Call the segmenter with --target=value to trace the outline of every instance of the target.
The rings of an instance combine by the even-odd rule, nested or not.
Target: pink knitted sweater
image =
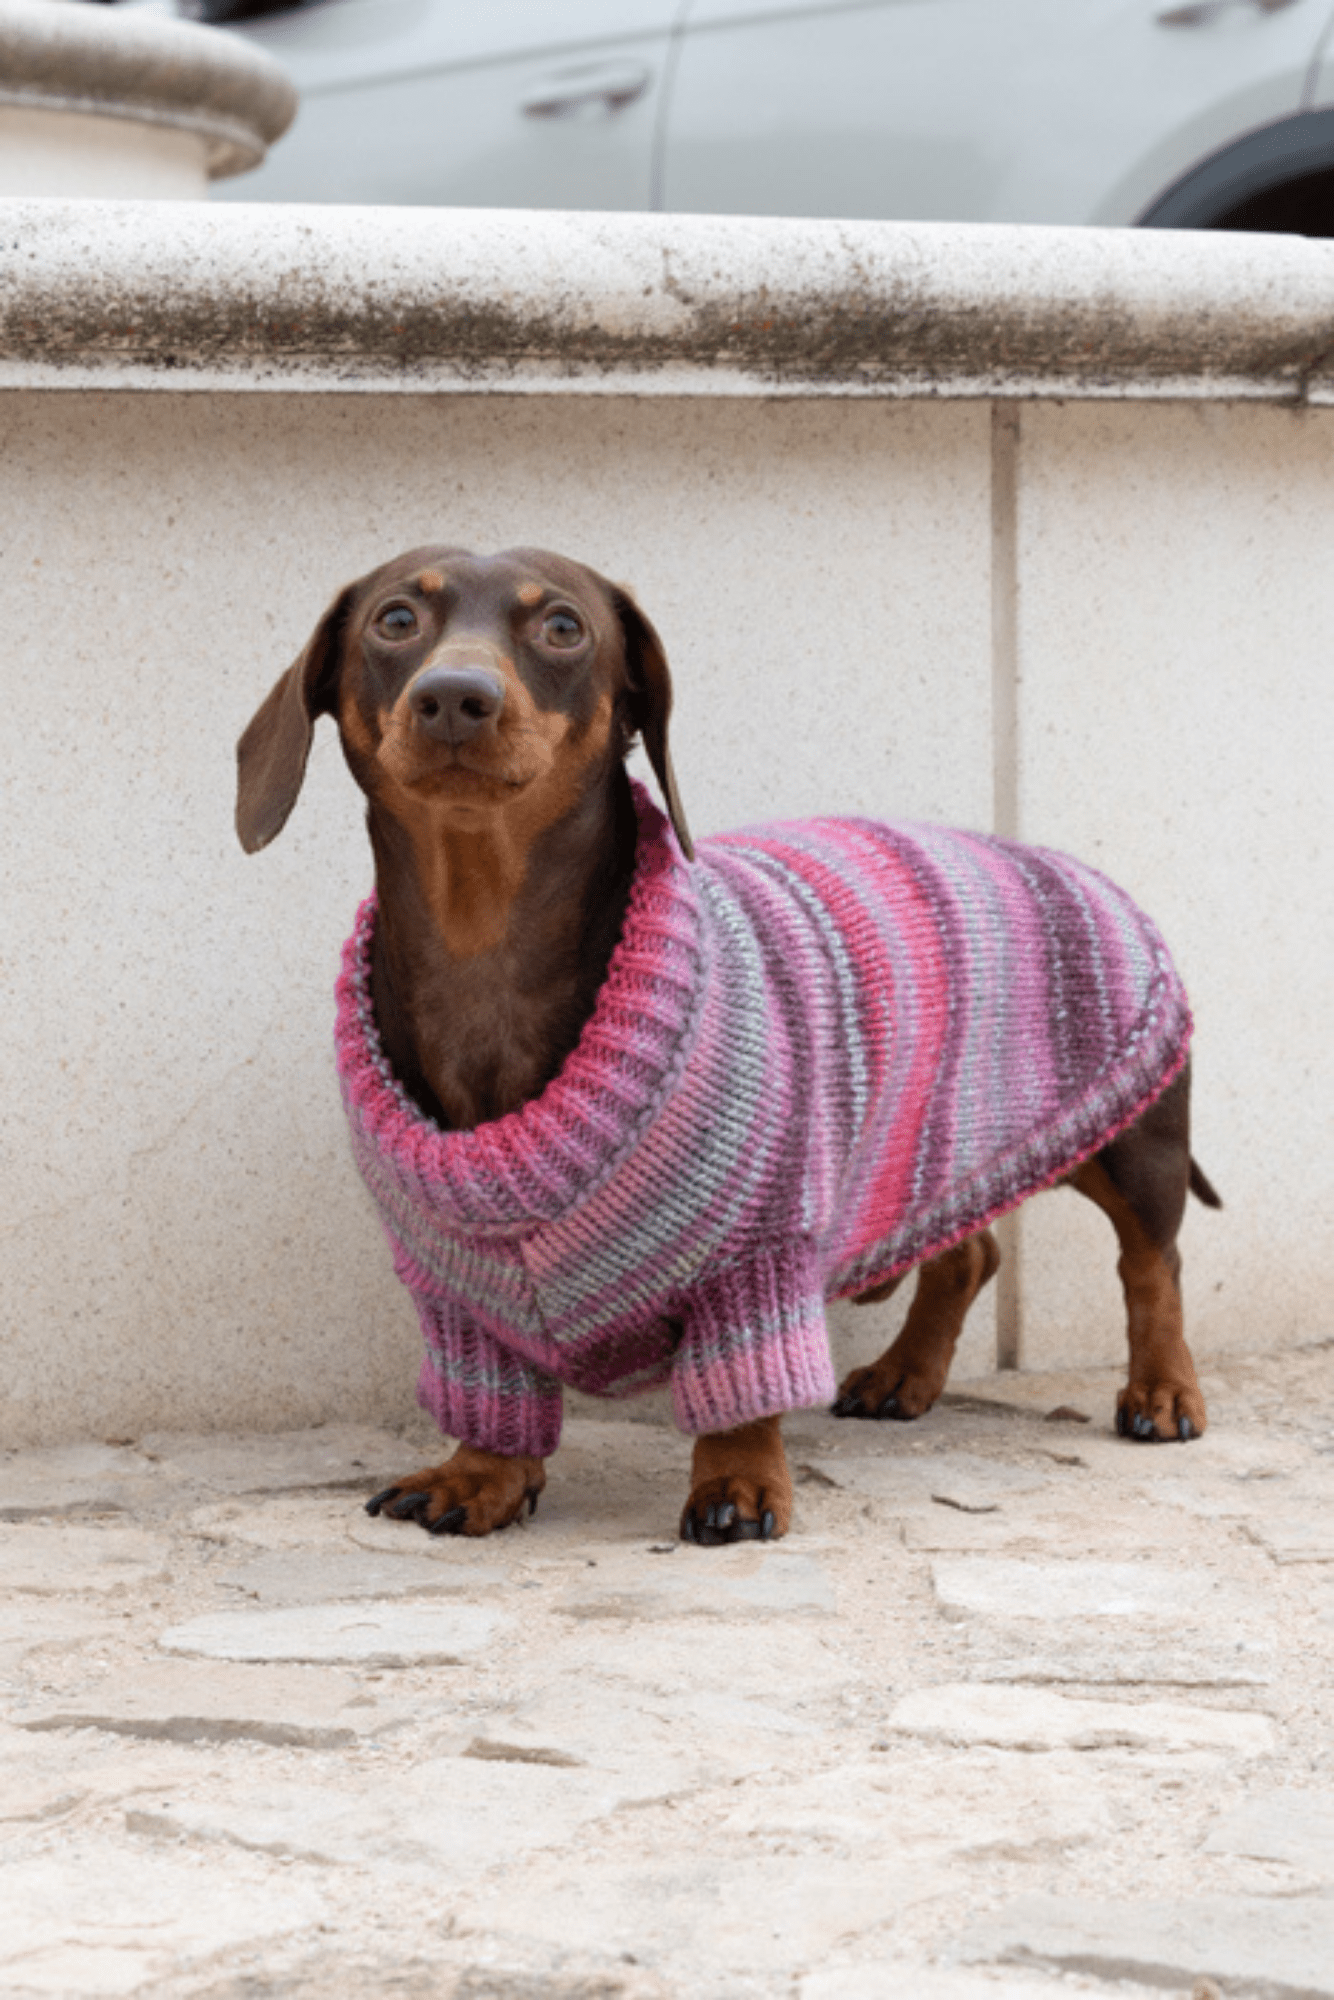
[[[831,1397],[835,1389],[822,1310],[826,1297],[853,1295],[959,1240],[1099,1149],[1163,1090],[1185,1061],[1191,1023],[1181,986],[1152,923],[1102,877],[1069,858],[971,833],[843,819],[761,828],[705,840],[688,866],[664,818],[636,786],[641,838],[626,919],[595,1009],[558,1077],[520,1110],[468,1132],[444,1132],[405,1096],[381,1050],[369,992],[375,899],[363,904],[338,986],[337,1058],[356,1161],[382,1215],[399,1275],[415,1299],[427,1345],[418,1396],[449,1435],[499,1452],[549,1455],[559,1439],[562,1383],[616,1397],[668,1380],[683,1429],[709,1432]]]

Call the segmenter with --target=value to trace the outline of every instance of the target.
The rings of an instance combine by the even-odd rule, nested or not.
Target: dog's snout
[[[481,667],[439,666],[427,669],[413,683],[408,694],[408,706],[416,725],[432,738],[451,745],[460,745],[496,725],[504,703],[505,687],[496,674]]]

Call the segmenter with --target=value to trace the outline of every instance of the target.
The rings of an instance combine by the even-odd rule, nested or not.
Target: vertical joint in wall
[[[1018,632],[1019,590],[1017,518],[1020,410],[1017,404],[994,402],[991,415],[991,591],[993,828],[1006,838],[1019,838],[1019,653]],[[1022,1359],[1021,1268],[1021,1232],[1016,1214],[1001,1217],[995,1230],[1003,1258],[996,1280],[996,1362],[999,1369],[1019,1369]]]

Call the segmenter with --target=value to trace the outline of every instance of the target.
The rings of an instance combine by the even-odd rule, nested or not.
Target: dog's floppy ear
[[[694,849],[677,788],[668,745],[668,725],[672,703],[672,683],[663,646],[657,631],[625,590],[613,589],[612,599],[624,633],[626,665],[630,686],[626,712],[631,728],[638,731],[659,785],[682,853],[689,862],[694,860]]]
[[[293,665],[281,676],[240,737],[237,747],[238,777],[236,828],[243,850],[252,854],[271,842],[286,823],[301,789],[317,715],[333,712],[334,689],[343,629],[352,601],[353,587],[349,585],[331,605]]]

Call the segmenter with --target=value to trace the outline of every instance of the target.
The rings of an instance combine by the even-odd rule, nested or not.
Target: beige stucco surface
[[[1325,412],[1244,410],[1226,406],[1160,409],[1026,408],[1021,419],[1018,488],[1019,594],[1019,820],[1024,837],[1075,849],[1123,881],[1161,923],[1188,981],[1196,1013],[1195,1150],[1228,1204],[1220,1216],[1192,1204],[1183,1241],[1189,1326],[1201,1351],[1274,1348],[1330,1335],[1322,1256],[1334,1202],[1334,1103],[1328,1037],[1334,928],[1334,801],[1328,773],[1334,732],[1334,575],[1326,549],[1334,494],[1334,422]],[[1025,1360],[1042,1367],[1075,1348],[1090,1360],[1117,1358],[1121,1341],[1115,1277],[1102,1255],[1104,1224],[1065,1195],[1025,1210]]]
[[[371,877],[358,797],[326,728],[294,820],[273,849],[247,860],[231,832],[234,737],[342,582],[401,548],[438,538],[486,549],[524,541],[557,546],[632,584],[666,639],[678,687],[677,772],[697,831],[770,815],[843,808],[988,824],[991,806],[989,414],[986,405],[195,396],[66,393],[0,396],[7,497],[0,569],[7,614],[0,1004],[6,1017],[0,1249],[6,1364],[0,1383],[0,1434],[9,1442],[176,1426],[265,1427],[399,1412],[410,1399],[419,1354],[415,1324],[347,1155],[329,1043],[337,950]],[[986,1315],[971,1338],[986,1366]]]

